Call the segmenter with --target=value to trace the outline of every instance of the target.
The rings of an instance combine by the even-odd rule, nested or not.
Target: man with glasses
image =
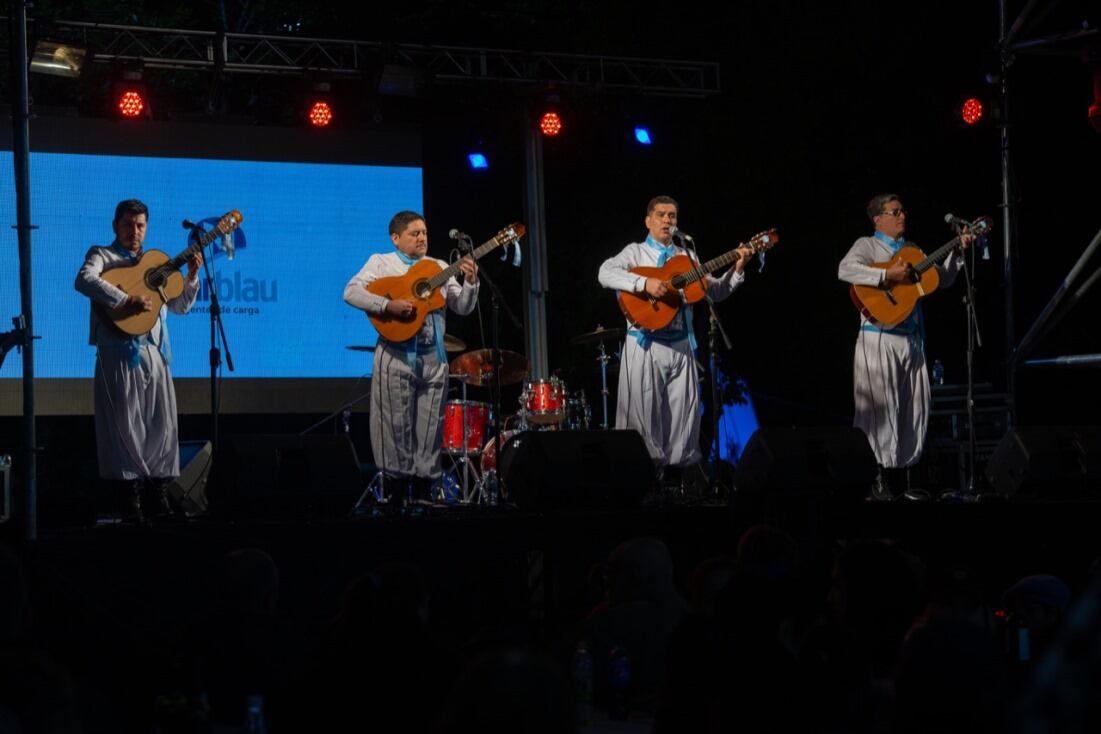
[[[928,496],[903,486],[909,468],[919,460],[924,446],[931,396],[923,346],[925,326],[920,301],[907,319],[890,329],[879,328],[862,315],[855,349],[854,368],[855,425],[867,434],[879,467],[870,499],[889,500],[904,496],[909,499],[923,499]],[[905,240],[906,212],[896,194],[881,194],[871,199],[866,211],[874,226],[874,234],[857,239],[839,265],[838,278],[852,284],[886,288],[893,284],[913,282],[910,266],[901,262],[886,268],[871,266],[891,260],[901,247],[914,244]],[[941,287],[953,284],[962,263],[961,254],[955,250],[938,266]],[[962,235],[961,246],[965,249],[970,243],[971,235]]]

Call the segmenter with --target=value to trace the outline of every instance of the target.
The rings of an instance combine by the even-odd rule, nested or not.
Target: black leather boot
[[[168,495],[167,487],[172,478],[153,477],[148,480],[148,491],[149,497],[147,507],[152,519],[168,519],[174,514]]]
[[[867,498],[868,501],[891,501],[895,499],[892,493],[890,484],[887,474],[888,470],[881,466],[879,466],[870,492]]]
[[[144,522],[141,497],[143,483],[141,479],[121,481],[120,512],[122,523],[140,523]]]

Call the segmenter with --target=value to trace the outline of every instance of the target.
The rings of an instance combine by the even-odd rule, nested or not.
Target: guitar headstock
[[[512,243],[520,239],[526,232],[526,228],[524,224],[516,222],[504,228],[497,233],[493,239],[502,247]]]
[[[243,220],[243,216],[240,211],[235,209],[222,216],[213,230],[220,235],[228,234],[237,228]]]
[[[973,221],[968,227],[968,231],[976,237],[984,237],[992,231],[993,226],[991,218],[987,216],[982,216]]]
[[[773,228],[757,234],[746,243],[743,247],[753,253],[769,250],[779,242],[779,236],[775,228]]]

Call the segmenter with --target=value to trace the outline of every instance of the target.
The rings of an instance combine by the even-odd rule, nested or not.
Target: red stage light
[[[329,125],[333,119],[333,111],[331,107],[327,102],[321,101],[313,102],[308,114],[308,118],[311,124],[316,127],[324,127]]]
[[[977,123],[982,119],[984,112],[983,104],[979,99],[972,97],[964,101],[959,112],[964,123],[968,125],[973,125]]]
[[[552,111],[544,113],[540,121],[540,130],[545,136],[552,137],[557,136],[561,131],[563,126],[561,118],[557,113]]]
[[[128,90],[121,93],[118,97],[117,107],[120,115],[125,118],[137,118],[145,111],[145,103],[142,94],[135,90]]]

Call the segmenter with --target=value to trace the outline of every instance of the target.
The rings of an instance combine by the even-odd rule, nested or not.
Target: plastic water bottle
[[[499,484],[496,472],[491,470],[484,475],[482,488],[483,492],[483,498],[486,505],[491,506],[496,506],[498,502]]]
[[[594,681],[594,670],[593,661],[585,642],[582,641],[578,643],[572,659],[571,670],[575,688],[575,697],[578,723],[582,725],[590,724],[592,717],[592,708]]]
[[[630,660],[625,649],[621,647],[614,647],[609,655],[608,671],[610,687],[609,716],[610,720],[626,720],[630,712],[629,692],[631,676]]]
[[[256,694],[246,696],[245,726],[244,731],[248,734],[267,734],[267,730],[264,715],[264,699],[262,695]]]
[[[934,360],[932,370],[932,382],[936,385],[944,385],[944,364],[939,360]]]

